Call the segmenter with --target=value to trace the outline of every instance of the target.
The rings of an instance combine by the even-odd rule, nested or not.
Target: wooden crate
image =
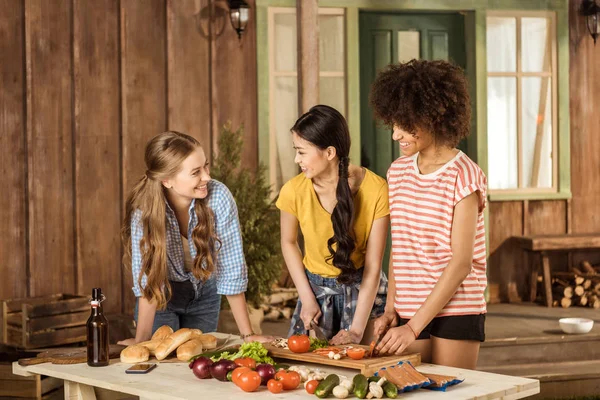
[[[1,343],[23,349],[32,349],[86,341],[86,322],[90,315],[89,296],[83,296],[63,294],[53,295],[0,301],[0,316],[1,320],[0,339]]]
[[[12,374],[12,362],[16,361],[20,358],[35,357],[36,353],[28,352],[19,352],[2,347],[0,350],[0,400],[6,399],[17,400],[33,399],[42,400],[56,400],[64,398],[63,380],[52,377],[36,375],[26,377]]]

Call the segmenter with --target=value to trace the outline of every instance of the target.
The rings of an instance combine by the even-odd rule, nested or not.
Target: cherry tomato
[[[239,367],[237,368],[236,368],[232,371],[231,380],[233,383],[237,385],[238,383],[238,379],[239,377],[242,373],[251,371],[251,369],[247,367]]]
[[[319,381],[315,380],[311,380],[311,381],[306,382],[305,387],[306,391],[310,394],[314,394],[319,384]]]
[[[275,394],[280,393],[283,391],[283,386],[282,382],[274,379],[270,379],[267,383],[267,387],[270,392]]]
[[[257,368],[256,367],[256,362],[253,358],[249,357],[246,357],[242,358],[238,358],[233,361],[237,364],[237,365],[247,367],[251,369]]]
[[[292,390],[297,388],[300,383],[301,378],[298,372],[294,371],[287,371],[281,370],[275,374],[275,379],[281,381],[283,385],[283,390]]]
[[[288,338],[288,346],[290,350],[295,353],[304,353],[309,351],[310,347],[310,338],[306,335],[293,335]]]
[[[348,348],[346,352],[349,357],[355,360],[359,360],[363,358],[365,354],[365,349],[361,348]]]
[[[251,371],[246,371],[241,373],[237,379],[236,385],[246,392],[254,392],[261,384],[261,378],[259,374],[255,371],[249,370]]]

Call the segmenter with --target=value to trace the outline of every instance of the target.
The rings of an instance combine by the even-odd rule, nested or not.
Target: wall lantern
[[[600,34],[600,6],[596,4],[596,0],[583,0],[582,5],[582,12],[586,19],[587,26],[588,30],[594,41],[595,46],[597,38]]]
[[[230,18],[232,26],[236,31],[240,40],[241,36],[245,29],[249,19],[249,5],[243,0],[228,0]]]

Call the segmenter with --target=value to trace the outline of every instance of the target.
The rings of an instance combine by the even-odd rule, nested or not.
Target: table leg
[[[546,253],[542,253],[541,258],[542,258],[543,276],[545,291],[545,298],[547,307],[552,307],[553,300],[552,295],[552,286],[550,268],[550,264],[548,255]]]
[[[64,380],[64,396],[65,400],[96,400],[94,389],[92,386],[81,384],[77,382],[70,381]]]

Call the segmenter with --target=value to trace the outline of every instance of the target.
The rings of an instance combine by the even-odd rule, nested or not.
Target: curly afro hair
[[[461,68],[451,63],[439,60],[434,61],[414,60],[405,63],[390,65],[378,74],[371,88],[370,101],[376,117],[391,127],[395,125],[414,135],[421,129],[431,132],[437,145],[454,147],[469,134],[471,115],[471,108],[466,78]]]

